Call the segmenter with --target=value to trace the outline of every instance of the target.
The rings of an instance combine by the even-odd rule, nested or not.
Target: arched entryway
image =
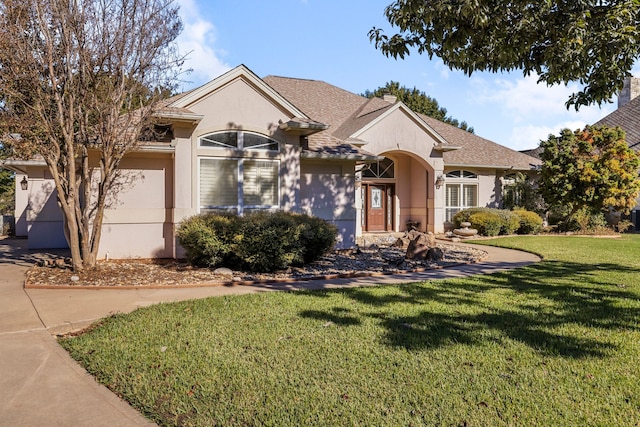
[[[408,224],[417,225],[420,230],[427,231],[434,231],[434,199],[435,195],[434,184],[434,169],[427,163],[413,154],[399,151],[394,151],[381,154],[385,159],[366,165],[361,165],[360,173],[361,228],[363,232],[399,232],[407,229]]]

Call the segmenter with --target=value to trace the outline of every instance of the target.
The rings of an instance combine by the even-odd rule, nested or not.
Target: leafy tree
[[[538,184],[535,179],[521,172],[517,172],[508,177],[512,182],[506,186],[503,196],[503,207],[510,210],[523,209],[541,214],[545,211],[547,207],[538,190]]]
[[[118,167],[123,157],[138,146],[141,133],[153,123],[155,109],[165,88],[173,87],[181,62],[174,41],[182,29],[177,7],[169,0],[119,0],[114,2],[97,0],[0,0],[0,135],[15,135],[1,142],[9,145],[17,157],[28,159],[37,154],[42,156],[53,178],[60,208],[64,217],[65,235],[69,244],[74,270],[95,266],[100,241],[104,210],[108,199],[117,191],[123,172]]]
[[[8,170],[0,168],[0,215],[5,214],[12,214],[14,209],[15,199],[14,197],[15,193],[14,173]],[[8,154],[6,148],[0,144],[0,159],[6,159]],[[0,230],[0,234],[2,234],[2,230]]]
[[[609,128],[605,126],[588,126],[583,130],[572,131],[564,129],[559,136],[550,135],[548,140],[540,142],[543,149],[541,157],[543,161],[539,186],[542,196],[553,207],[566,207],[570,218],[581,211],[594,213],[607,212],[610,208],[622,213],[628,213],[636,204],[636,200],[640,191],[640,180],[638,176],[640,160],[635,152],[625,143],[625,132],[619,128]]]
[[[390,94],[395,96],[412,110],[415,112],[429,116],[467,131],[473,133],[474,129],[468,126],[465,121],[461,122],[453,118],[447,116],[447,110],[439,105],[437,101],[415,87],[412,89],[402,86],[397,82],[392,81],[387,83],[385,87],[380,87],[372,91],[367,90],[363,95],[368,98],[381,97],[386,94]]]
[[[522,70],[524,75],[537,74],[540,81],[549,85],[576,81],[584,85],[583,89],[570,97],[566,106],[574,105],[577,110],[582,105],[606,102],[621,89],[635,61],[640,55],[640,3],[636,0],[551,0],[543,1],[521,0],[396,0],[385,9],[386,18],[399,32],[389,37],[380,29],[374,27],[369,33],[370,40],[387,56],[404,58],[412,49],[438,57],[450,68],[464,71],[468,75],[475,71],[503,71]]]

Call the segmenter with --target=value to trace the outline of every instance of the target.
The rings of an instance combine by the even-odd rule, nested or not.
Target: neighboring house
[[[339,228],[339,247],[351,247],[362,233],[404,231],[408,223],[417,224],[424,231],[442,232],[455,213],[467,207],[482,206],[499,207],[507,178],[516,171],[533,172],[539,160],[412,111],[392,97],[368,99],[320,81],[275,77],[261,79],[244,66],[239,66],[198,88],[167,100],[158,114],[165,133],[161,141],[148,142],[122,160],[123,180],[106,210],[99,257],[180,257],[182,252],[175,238],[175,227],[186,217],[206,211],[231,211],[241,214],[261,209],[279,209],[316,215],[333,223]],[[61,217],[51,179],[43,162],[36,159],[27,161],[9,160],[2,166],[16,171],[16,234],[28,237],[30,248],[66,247]],[[28,185],[26,191],[20,188],[23,181]]]
[[[640,155],[640,96],[640,78],[634,78],[630,77],[625,80],[624,86],[618,98],[618,108],[614,111],[597,122],[593,125],[602,125],[610,127],[619,127],[625,131],[628,146]],[[635,226],[635,230],[640,230],[640,197],[636,206],[631,213],[631,219]]]

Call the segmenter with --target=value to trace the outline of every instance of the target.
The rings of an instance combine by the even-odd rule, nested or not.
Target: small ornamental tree
[[[546,202],[552,206],[564,206],[568,208],[569,218],[581,210],[588,210],[592,212],[605,212],[611,209],[627,214],[635,206],[640,189],[640,180],[638,176],[640,161],[636,153],[627,146],[624,131],[619,128],[610,128],[602,126],[588,126],[583,130],[572,131],[564,129],[559,136],[550,135],[548,140],[541,142],[543,163],[539,185],[540,191]]]
[[[160,101],[175,84],[182,62],[175,41],[182,29],[177,5],[171,0],[120,0],[115,2],[95,0],[0,0],[0,143],[7,146],[15,157],[25,159],[41,156],[51,174],[64,220],[64,230],[70,250],[74,270],[95,267],[105,209],[109,197],[114,197],[123,178],[119,165],[125,155],[135,149],[156,120],[154,116]]]

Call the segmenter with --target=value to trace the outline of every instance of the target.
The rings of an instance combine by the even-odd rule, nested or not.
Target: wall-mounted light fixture
[[[28,188],[28,179],[27,181],[26,176],[23,176],[22,180],[20,181],[21,189],[26,191]]]
[[[439,175],[438,175],[435,181],[435,185],[436,189],[439,189],[444,184],[445,180],[443,175],[441,174]]]

